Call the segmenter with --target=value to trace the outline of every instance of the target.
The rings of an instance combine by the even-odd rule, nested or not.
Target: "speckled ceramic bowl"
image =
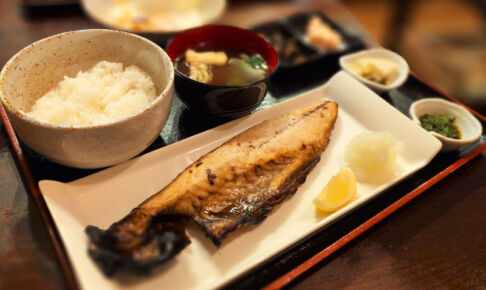
[[[98,168],[112,165],[128,160],[144,150],[158,137],[169,115],[173,96],[174,69],[171,61],[163,49],[146,39],[129,33],[111,30],[93,29],[68,32],[48,37],[30,45],[19,52],[9,60],[0,73],[0,97],[14,128],[22,140],[35,151],[53,161],[64,165],[81,168]],[[52,124],[31,119],[22,112],[28,112],[36,100],[56,85],[66,76],[73,77],[80,71],[87,70],[102,60],[138,66],[150,75],[155,85],[158,96],[151,104],[136,113],[115,121],[91,125],[78,125],[72,126]]]

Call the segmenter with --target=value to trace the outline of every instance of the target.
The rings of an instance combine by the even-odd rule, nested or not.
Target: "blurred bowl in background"
[[[0,97],[15,131],[24,142],[35,151],[52,161],[68,166],[82,168],[98,168],[113,165],[127,160],[135,156],[152,144],[159,135],[169,115],[173,96],[174,69],[171,61],[163,49],[152,42],[139,36],[119,31],[100,29],[94,29],[61,33],[41,40],[30,45],[20,51],[9,60],[0,73]],[[88,125],[62,125],[34,120],[22,112],[29,112],[35,101],[59,83],[65,76],[73,77],[80,71],[86,71],[100,61],[119,62],[126,66],[136,65],[150,76],[155,86],[157,97],[149,105],[135,113],[113,121]]]
[[[110,28],[118,29],[136,33],[160,33],[165,34],[177,32],[194,27],[210,23],[214,21],[222,15],[226,5],[226,0],[140,0],[136,1],[122,0],[82,0],[81,3],[87,14],[95,20]]]

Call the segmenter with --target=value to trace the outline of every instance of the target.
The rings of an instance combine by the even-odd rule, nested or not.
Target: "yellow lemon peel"
[[[357,186],[355,174],[349,167],[344,167],[335,175],[331,179],[319,194],[313,201],[313,204],[320,210],[328,212],[333,212],[342,207],[352,200],[356,194],[357,190]]]

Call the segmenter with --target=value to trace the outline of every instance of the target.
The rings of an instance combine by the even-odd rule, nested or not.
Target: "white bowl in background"
[[[368,49],[357,52],[340,57],[339,62],[342,69],[356,78],[370,87],[379,91],[389,91],[397,88],[403,84],[408,77],[409,72],[409,68],[408,64],[403,57],[396,53],[392,51],[386,49],[380,48],[375,48],[373,49]],[[354,63],[360,59],[365,57],[377,57],[386,59],[390,60],[396,64],[398,69],[398,74],[395,78],[391,83],[386,85],[382,84],[366,79],[350,69],[350,64]]]
[[[174,33],[194,27],[204,25],[213,22],[221,16],[225,9],[226,4],[226,0],[206,0],[202,1],[196,0],[185,1],[175,0],[140,0],[136,1],[130,0],[121,1],[117,0],[82,0],[81,3],[83,8],[88,15],[98,22],[110,28],[139,33]]]
[[[50,160],[64,165],[81,168],[98,168],[113,165],[129,159],[146,149],[159,135],[169,115],[173,96],[174,70],[172,62],[163,49],[147,39],[125,32],[101,29],[91,29],[63,33],[43,39],[24,48],[10,59],[0,73],[0,97],[9,118],[17,134],[32,149]],[[74,77],[78,71],[86,71],[102,60],[138,66],[150,76],[155,84],[157,95],[156,99],[140,111],[120,119],[109,122],[89,125],[61,125],[38,121],[27,116],[22,112],[28,112],[37,99],[59,83],[65,76]]]
[[[449,138],[432,131],[429,132],[441,141],[443,145],[441,151],[445,152],[455,150],[473,143],[477,141],[481,137],[482,131],[482,126],[478,119],[474,117],[472,113],[462,106],[458,104],[439,98],[426,98],[412,103],[409,112],[413,120],[420,126],[420,117],[426,114],[444,114],[452,116],[455,118],[454,124],[457,126],[461,134],[461,138],[457,139]]]

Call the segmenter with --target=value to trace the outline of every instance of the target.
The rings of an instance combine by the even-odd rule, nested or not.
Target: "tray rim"
[[[280,289],[288,284],[320,262],[365,232],[432,186],[442,180],[447,176],[458,169],[478,155],[482,152],[486,150],[486,142],[480,146],[459,159],[437,174],[400,198],[340,238],[305,261],[298,265],[288,272],[283,274],[277,279],[262,288],[267,290],[276,289]],[[74,270],[56,226],[46,204],[43,196],[40,191],[39,187],[21,147],[17,136],[2,104],[0,102],[0,118],[2,121],[11,145],[24,182],[27,186],[36,206],[40,212],[42,220],[46,227],[65,278],[70,289],[80,289]],[[486,123],[486,117],[461,102],[440,89],[430,84],[420,77],[415,72],[410,71],[411,76],[415,77],[417,80],[438,93],[442,96],[464,107],[477,117]]]
[[[55,252],[67,283],[70,289],[80,289],[72,264],[67,255],[64,245],[57,228],[44,200],[32,171],[20,145],[19,140],[7,115],[4,107],[2,103],[0,103],[0,118],[2,121],[16,158],[17,164],[21,170],[20,172],[23,180],[26,184],[37,208],[40,212],[41,218],[47,230],[50,239],[53,244]]]

